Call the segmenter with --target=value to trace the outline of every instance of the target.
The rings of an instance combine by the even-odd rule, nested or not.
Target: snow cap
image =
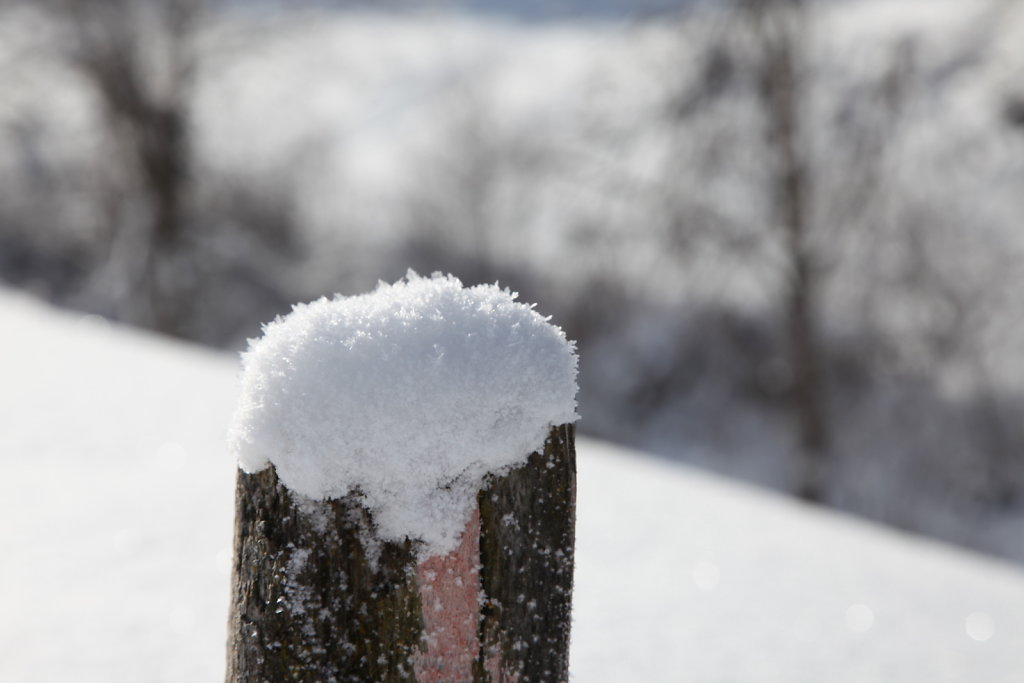
[[[291,313],[265,326],[263,338],[252,340],[243,357],[242,391],[228,439],[241,470],[252,474],[273,463],[280,481],[295,493],[313,499],[339,498],[356,491],[372,514],[382,540],[423,540],[425,556],[453,550],[470,515],[484,476],[523,464],[531,453],[541,449],[552,426],[576,421],[577,361],[574,343],[530,306],[515,301],[517,294],[493,285],[464,286],[456,277],[435,273],[430,279],[409,271],[405,279],[360,296],[327,298],[295,306]]]

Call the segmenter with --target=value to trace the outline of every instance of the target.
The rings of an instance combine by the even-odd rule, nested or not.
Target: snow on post
[[[420,277],[410,272],[406,279],[361,296],[319,299],[266,326],[244,355],[241,398],[230,433],[230,445],[239,462],[227,681],[563,681],[568,679],[568,649],[574,548],[576,355],[563,332],[507,291],[491,285],[465,288],[452,276]]]

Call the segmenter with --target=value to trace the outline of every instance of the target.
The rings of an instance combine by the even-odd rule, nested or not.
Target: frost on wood
[[[319,502],[296,501],[287,488],[280,485],[273,468],[251,475],[239,474],[236,495],[236,520],[227,681],[401,681],[412,680],[410,662],[419,648],[421,627],[419,594],[408,570],[414,558],[409,542],[385,545],[372,568],[359,531],[369,524],[363,508],[350,499]]]
[[[230,443],[243,472],[256,473],[272,464],[281,482],[293,492],[314,500],[340,499],[353,494],[371,513],[379,539],[390,541],[414,540],[422,557],[446,553],[456,547],[484,477],[523,464],[530,453],[542,450],[551,427],[575,422],[576,356],[564,333],[508,291],[489,285],[465,288],[452,276],[420,277],[410,272],[406,279],[361,296],[333,298],[296,306],[292,313],[269,324],[243,357],[242,396],[231,431]]]

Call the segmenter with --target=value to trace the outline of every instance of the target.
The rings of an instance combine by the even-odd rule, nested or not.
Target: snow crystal
[[[530,453],[542,448],[551,426],[575,421],[577,361],[574,348],[561,331],[529,306],[515,301],[517,295],[489,284],[466,288],[453,276],[420,277],[411,271],[405,279],[360,296],[327,298],[295,307],[290,314],[271,323],[243,356],[242,393],[230,433],[230,445],[243,471],[253,473],[273,464],[281,481],[294,492],[317,501],[357,493],[372,513],[381,539],[424,541],[424,555],[452,550],[471,512],[483,476],[522,464]]]

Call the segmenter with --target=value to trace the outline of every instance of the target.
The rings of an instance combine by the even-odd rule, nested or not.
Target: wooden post
[[[228,683],[334,682],[535,682],[567,680],[571,601],[574,562],[575,476],[574,426],[553,427],[542,451],[531,454],[525,464],[505,474],[486,478],[458,547],[447,555],[418,561],[413,542],[384,542],[375,537],[372,518],[355,494],[338,500],[315,501],[296,495],[280,482],[272,466],[254,474],[238,472],[227,676]]]

